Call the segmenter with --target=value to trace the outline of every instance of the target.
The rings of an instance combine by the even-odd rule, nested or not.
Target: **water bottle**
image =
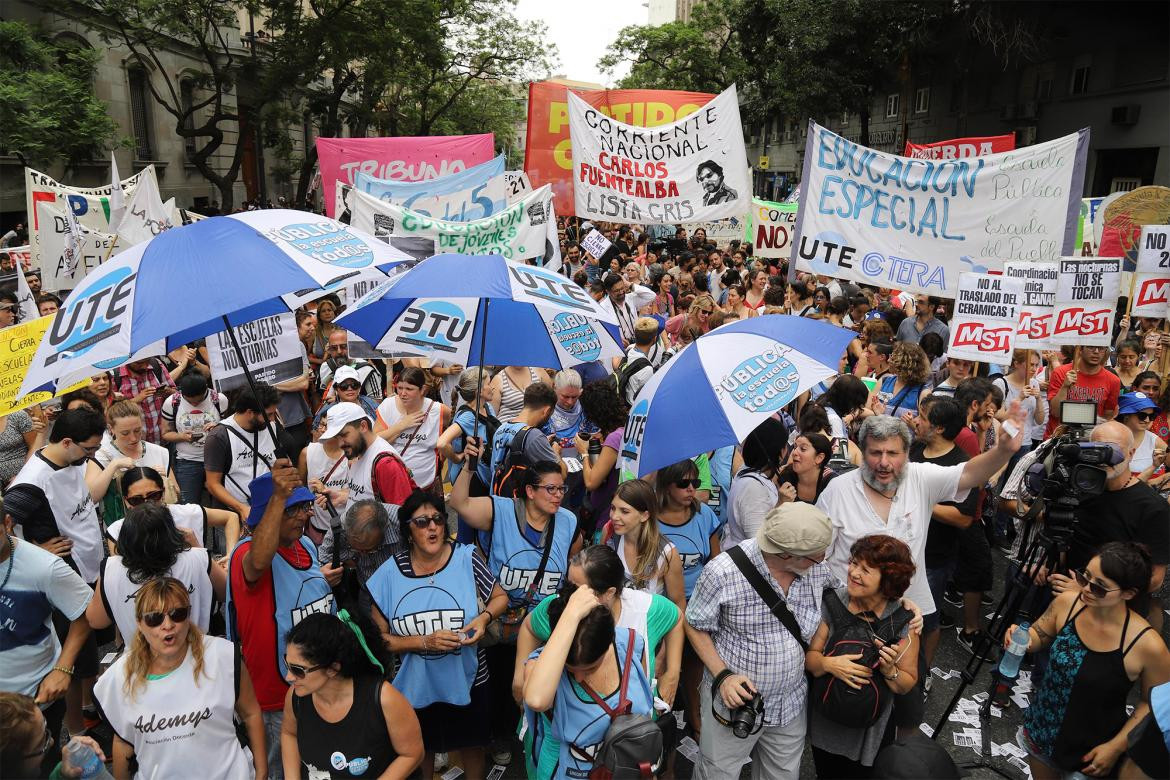
[[[1020,666],[1030,641],[1029,631],[1030,623],[1025,621],[1017,626],[1011,635],[1008,647],[1002,656],[998,671],[1002,678],[1013,681],[1018,675]]]
[[[72,738],[63,751],[63,756],[68,764],[76,768],[81,768],[81,780],[113,780],[112,776],[95,752],[91,747],[75,738]]]

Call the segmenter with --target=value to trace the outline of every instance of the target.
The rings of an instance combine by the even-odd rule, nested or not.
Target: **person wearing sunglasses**
[[[19,300],[15,293],[10,290],[0,290],[0,329],[9,327],[18,324],[20,320],[20,313]]]
[[[200,776],[246,780],[265,777],[268,771],[263,720],[248,669],[237,661],[236,649],[230,641],[204,634],[190,619],[191,604],[186,586],[174,578],[164,577],[147,581],[138,591],[133,602],[137,630],[127,637],[129,648],[97,681],[93,693],[114,733],[113,744],[114,777],[130,778],[130,757],[137,758],[137,777],[188,777],[196,766]],[[238,716],[246,732],[248,748],[240,744],[233,717]]]
[[[1027,711],[1017,739],[1027,752],[1032,776],[1038,780],[1051,780],[1077,772],[1093,777],[1112,777],[1115,764],[1126,750],[1128,733],[1147,716],[1151,689],[1170,680],[1170,653],[1161,637],[1132,606],[1133,600],[1145,593],[1152,574],[1149,550],[1140,544],[1113,542],[1103,545],[1084,567],[1072,569],[1072,586],[1061,592],[1029,629],[1028,651],[1035,652],[1048,647],[1051,660]],[[1126,704],[1133,683],[1140,680],[1142,691],[1131,716],[1126,716]],[[1005,631],[1004,648],[1008,646],[1016,624]]]
[[[1126,426],[1133,435],[1134,451],[1130,461],[1130,472],[1138,478],[1147,481],[1161,468],[1167,452],[1167,443],[1151,431],[1151,425],[1161,410],[1152,398],[1143,392],[1124,393],[1120,398],[1117,421]]]
[[[700,335],[707,333],[710,329],[709,319],[716,306],[714,298],[708,293],[702,292],[694,297],[686,311],[667,320],[664,330],[671,339],[672,346],[677,347],[683,346],[680,342],[680,335],[687,325],[699,331]]]
[[[462,765],[469,778],[484,777],[484,747],[489,743],[493,713],[489,705],[487,654],[478,646],[490,625],[504,613],[508,597],[474,546],[449,541],[446,507],[442,498],[418,489],[408,497],[398,512],[402,549],[376,571],[366,584],[375,606],[371,614],[388,649],[398,655],[402,663],[393,682],[417,712],[425,748],[421,775],[431,777],[436,753],[460,751]]]
[[[342,366],[336,371],[331,389],[323,404],[315,415],[313,423],[313,441],[319,440],[329,410],[338,403],[354,403],[360,406],[370,419],[376,419],[378,402],[361,392],[362,387],[360,376],[357,369],[351,366]]]
[[[171,508],[156,499],[131,506],[125,519],[118,523],[115,553],[105,560],[94,592],[99,596],[90,601],[86,615],[91,627],[97,631],[115,623],[122,637],[128,642],[137,629],[134,608],[134,595],[145,582],[161,577],[171,577],[181,582],[189,593],[193,621],[204,633],[208,630],[213,598],[223,601],[226,590],[226,572],[221,566],[213,565],[207,550],[200,545],[192,544],[192,539],[174,520]]]
[[[230,510],[205,507],[197,503],[165,504],[164,478],[154,468],[137,466],[126,471],[117,483],[127,514],[133,509],[151,503],[160,505],[169,513],[173,524],[191,547],[204,547],[205,530],[209,527],[221,529],[226,539],[228,550],[234,549],[241,535],[240,517]],[[125,518],[113,522],[106,530],[107,541],[112,552],[125,525]]]
[[[402,780],[410,776],[423,760],[423,742],[418,720],[407,698],[382,677],[382,670],[359,639],[356,625],[332,615],[311,614],[290,630],[285,648],[286,680],[289,684],[280,736],[284,775],[289,778],[386,778]]]

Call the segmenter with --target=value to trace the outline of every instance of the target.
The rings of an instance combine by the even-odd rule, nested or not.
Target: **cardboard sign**
[[[975,157],[1010,151],[1016,148],[1014,132],[1005,135],[961,138],[925,144],[917,144],[907,140],[904,152],[905,157],[916,159],[944,160]]]
[[[1082,346],[1110,346],[1117,299],[1120,289],[1122,258],[1074,258],[1064,257],[1058,261],[1059,271],[1056,291],[1052,343],[1058,345],[1070,344]]]
[[[593,229],[584,238],[581,243],[581,248],[597,259],[602,258],[605,254],[613,245],[599,230]]]
[[[767,258],[787,258],[791,255],[792,239],[798,208],[797,203],[779,203],[753,198],[748,229],[744,239],[753,244],[755,256]]]
[[[85,378],[71,385],[63,382],[56,392],[38,391],[19,396],[19,390],[39,345],[52,321],[52,316],[45,316],[5,328],[0,333],[0,416],[5,415],[48,400],[55,397],[89,385],[89,379]]]
[[[629,223],[658,224],[708,221],[733,217],[742,218],[750,208],[751,180],[746,158],[736,90],[734,84],[696,112],[680,120],[648,130],[614,120],[572,93],[568,97],[572,144],[575,214],[587,218]]]
[[[564,84],[551,82],[532,82],[529,89],[524,168],[536,188],[548,184],[553,186],[555,208],[559,214],[572,214],[574,209],[572,149],[569,130],[568,99],[569,89]],[[607,116],[636,127],[655,127],[671,123],[693,113],[713,98],[713,94],[666,90],[576,90],[572,92]]]
[[[358,172],[381,179],[413,182],[433,179],[463,171],[472,166],[488,162],[494,158],[494,134],[455,136],[352,138],[318,138],[316,142],[323,190],[328,216],[333,217],[333,195],[337,180],[353,186]]]
[[[1170,301],[1170,225],[1147,225],[1142,228],[1136,264],[1137,270],[1135,275],[1131,316],[1158,317],[1165,317],[1169,315]]]
[[[355,176],[354,188],[387,202],[396,204],[433,218],[461,222],[484,218],[500,211],[507,206],[507,182],[504,169],[505,155],[499,155],[491,161],[471,167],[461,172],[421,182],[401,182],[376,178],[360,172]]]
[[[1016,348],[1021,349],[1048,350],[1059,346],[1052,339],[1054,305],[1059,269],[1057,263],[1051,262],[1036,263],[1020,262],[1005,264],[1004,274],[1007,278],[1019,280],[1023,285],[1023,295],[1017,335]]]
[[[255,381],[273,385],[300,377],[304,369],[301,344],[298,337],[294,314],[288,312],[259,319],[233,327],[248,369]],[[215,388],[219,393],[226,393],[247,385],[244,369],[226,331],[221,331],[206,339],[209,363]]]
[[[959,290],[955,305],[954,315],[950,323],[950,341],[946,353],[948,357],[979,362],[1009,363],[1015,344],[1019,314],[1019,308],[1024,286],[1021,281],[1002,275],[963,273],[959,281]]]
[[[801,205],[798,215],[792,269],[915,293],[956,298],[959,273],[999,271],[1007,261],[1053,261],[1073,252],[1089,135],[1088,129],[1042,144],[990,156],[949,160],[914,160],[863,147],[811,122],[803,169]]]

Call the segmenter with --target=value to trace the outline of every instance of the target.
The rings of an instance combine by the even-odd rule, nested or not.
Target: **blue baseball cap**
[[[1155,402],[1147,395],[1141,392],[1130,392],[1120,396],[1118,415],[1130,414],[1147,410],[1151,410],[1157,413],[1161,411]]]
[[[270,472],[253,479],[249,484],[250,502],[250,511],[245,523],[250,529],[254,529],[260,521],[268,504],[274,493],[274,482]],[[314,495],[307,487],[299,486],[286,498],[285,509],[298,504],[315,501]]]

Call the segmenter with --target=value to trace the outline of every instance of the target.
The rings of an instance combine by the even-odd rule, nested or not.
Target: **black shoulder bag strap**
[[[534,606],[535,604],[532,597],[539,592],[551,550],[555,533],[555,512],[549,519],[545,532],[546,536],[541,558],[536,574],[529,591],[528,598],[529,606]],[[521,522],[527,522],[525,518],[520,517]]]
[[[750,560],[741,547],[737,545],[727,550],[728,554],[741,572],[769,609],[800,645],[803,651],[807,652],[808,644],[803,638],[798,622],[783,600],[764,578]]]

